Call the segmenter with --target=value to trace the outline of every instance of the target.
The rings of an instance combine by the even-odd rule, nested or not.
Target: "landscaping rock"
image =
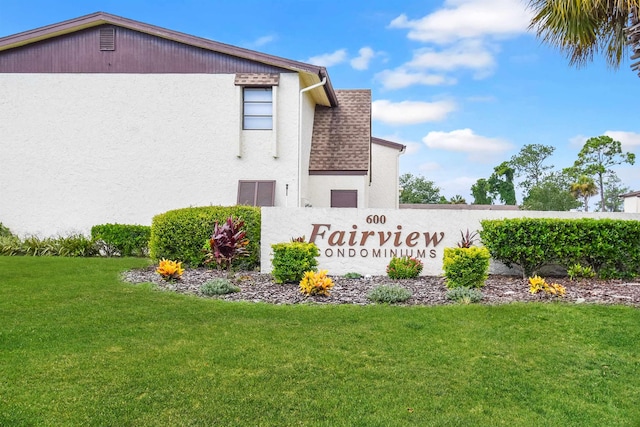
[[[353,304],[360,305],[373,304],[367,298],[368,292],[376,286],[394,284],[412,291],[412,297],[400,305],[432,305],[455,304],[444,296],[447,290],[443,276],[422,276],[416,279],[392,280],[385,276],[371,276],[360,279],[348,279],[337,276],[331,276],[335,284],[329,296],[307,296],[300,293],[297,284],[275,284],[271,275],[254,272],[237,272],[231,274],[230,280],[240,287],[241,292],[213,297],[230,301],[260,302],[274,304],[299,304],[303,303],[324,304]],[[527,281],[521,277],[509,276],[490,276],[481,290],[483,294],[482,304],[500,304],[518,302],[544,302],[561,301],[575,303],[621,304],[640,307],[640,286],[636,283],[626,283],[620,280],[610,280],[606,281],[591,279],[572,281],[567,278],[546,278],[550,282],[558,283],[566,287],[566,295],[560,298],[547,296],[543,294],[530,295]],[[173,282],[164,281],[155,271],[155,266],[140,270],[132,270],[124,273],[123,280],[132,283],[152,282],[160,289],[169,291],[196,295],[204,297],[200,292],[200,286],[207,281],[217,277],[227,277],[226,272],[202,268],[185,270],[181,279]]]

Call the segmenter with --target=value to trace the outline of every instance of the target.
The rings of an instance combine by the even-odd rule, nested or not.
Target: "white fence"
[[[456,209],[436,210],[404,209],[342,209],[320,208],[262,208],[261,257],[261,268],[263,273],[270,273],[272,255],[271,244],[287,242],[293,238],[305,236],[307,241],[313,242],[320,248],[319,268],[329,270],[329,274],[340,275],[350,272],[384,276],[387,265],[393,256],[410,256],[418,258],[424,263],[423,275],[442,275],[442,260],[445,247],[455,247],[461,238],[461,232],[474,231],[481,229],[480,221],[484,219],[514,218],[521,217],[550,218],[609,218],[633,220],[640,220],[640,213],[590,213]],[[515,273],[499,263],[492,262],[491,273]]]

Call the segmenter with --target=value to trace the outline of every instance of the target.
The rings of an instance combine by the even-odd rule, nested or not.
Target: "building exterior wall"
[[[290,241],[291,236],[306,236],[307,241],[312,241],[320,248],[319,268],[328,270],[329,274],[340,275],[355,271],[362,274],[386,275],[386,268],[393,255],[419,257],[424,263],[423,275],[439,275],[443,274],[442,263],[445,247],[456,247],[460,237],[460,232],[468,229],[472,231],[481,229],[480,220],[487,219],[516,218],[522,217],[539,218],[610,218],[640,221],[640,213],[602,213],[470,210],[355,209],[302,208],[296,209],[262,208],[261,267],[263,274],[271,271],[271,244]],[[520,274],[515,270],[510,270],[500,263],[492,262],[490,272],[496,274]]]
[[[624,200],[624,212],[627,213],[640,213],[640,197],[636,196],[634,197],[626,197]]]
[[[399,176],[399,159],[400,151],[394,148],[384,146],[373,142],[372,149],[371,182],[369,194],[369,208],[398,208],[399,198],[399,186],[398,182]]]
[[[238,180],[276,180],[275,205],[286,205],[285,185],[289,184],[289,200],[297,198],[297,127],[299,79],[296,73],[283,73],[277,91],[277,131],[278,158],[272,156],[273,131],[241,131],[241,99],[231,74],[34,74],[0,74],[0,144],[3,149],[3,163],[0,169],[0,221],[19,234],[49,235],[88,231],[92,225],[111,222],[149,225],[153,216],[171,209],[214,204],[231,205],[236,203]]]
[[[358,194],[358,208],[368,208],[368,202],[369,193],[368,182],[368,176],[364,175],[311,175],[309,178],[309,204],[314,207],[318,207],[327,208],[331,207],[331,190],[357,190]]]
[[[299,205],[297,199],[290,199],[289,206],[294,207],[304,206],[309,203],[312,196],[310,195],[309,178],[308,174],[312,139],[315,111],[315,103],[308,91],[303,93],[302,98],[302,107],[300,136],[301,152],[300,166],[301,182],[301,199]],[[297,122],[298,117],[294,118]]]

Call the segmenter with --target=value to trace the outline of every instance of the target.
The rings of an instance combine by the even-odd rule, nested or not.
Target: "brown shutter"
[[[256,206],[274,206],[275,190],[275,181],[258,181],[257,183]]]
[[[274,206],[275,194],[275,181],[239,181],[238,188],[238,196],[237,203],[240,205],[263,206]]]
[[[331,207],[340,208],[357,208],[357,190],[331,190]]]
[[[239,181],[238,190],[238,199],[237,201],[238,205],[248,205],[252,206],[255,205],[255,201],[256,181]]]

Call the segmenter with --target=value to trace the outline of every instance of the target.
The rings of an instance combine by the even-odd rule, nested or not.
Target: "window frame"
[[[273,130],[274,127],[273,122],[274,117],[273,110],[274,105],[273,100],[273,87],[271,86],[266,87],[244,86],[242,89],[242,101],[243,105],[242,118],[242,130]],[[264,119],[266,118],[270,119],[269,127],[265,126],[247,127],[247,119]],[[247,92],[253,92],[257,93],[262,92],[269,93],[269,99],[268,101],[257,99],[259,100],[247,100]],[[270,114],[251,114],[247,113],[248,106],[253,107],[268,106],[270,106]]]

